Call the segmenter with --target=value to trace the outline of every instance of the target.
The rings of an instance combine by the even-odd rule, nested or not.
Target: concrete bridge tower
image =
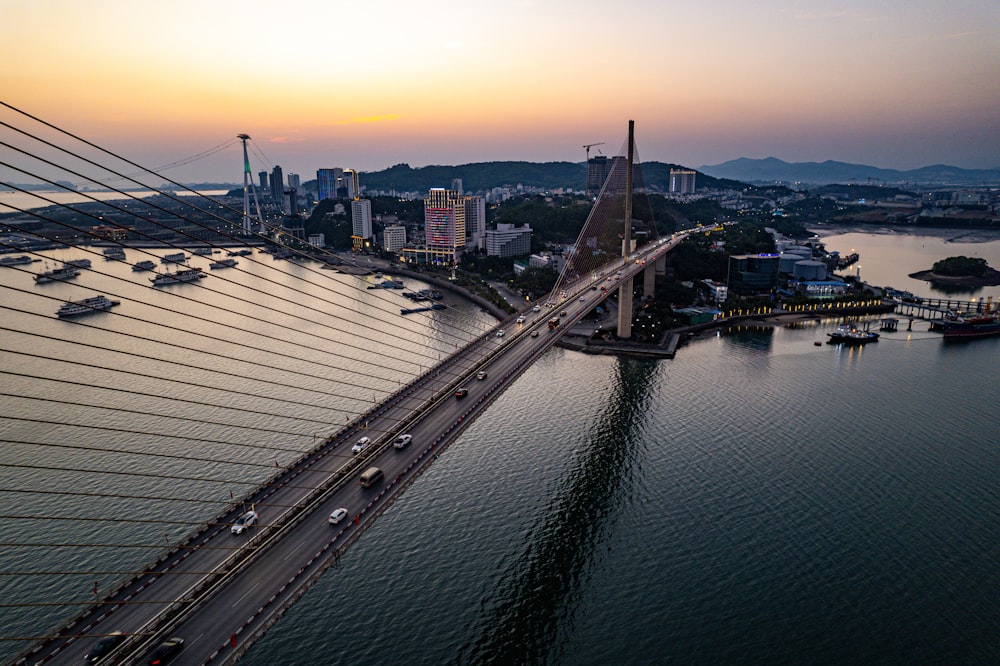
[[[632,249],[631,236],[633,176],[634,142],[634,120],[629,120],[628,131],[624,216],[624,229],[622,249],[623,260],[627,262]],[[633,285],[632,277],[621,281],[619,289],[619,298],[617,336],[621,338],[630,338],[632,333]]]

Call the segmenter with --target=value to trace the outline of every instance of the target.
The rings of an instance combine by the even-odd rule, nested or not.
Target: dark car
[[[183,649],[184,643],[184,639],[179,637],[173,637],[160,644],[150,655],[147,663],[151,666],[157,666],[168,663]]]
[[[467,388],[460,388],[455,391],[455,397],[458,398],[463,398],[467,396],[469,392]]]
[[[117,631],[99,640],[89,652],[84,657],[85,663],[94,664],[100,661],[125,640],[125,632]]]

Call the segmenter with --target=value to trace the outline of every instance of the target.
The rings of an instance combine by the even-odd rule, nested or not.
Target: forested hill
[[[414,168],[406,164],[399,164],[381,171],[359,173],[360,184],[368,190],[407,192],[424,192],[433,187],[450,188],[452,179],[462,179],[464,191],[471,193],[488,190],[495,187],[521,185],[525,186],[552,189],[561,188],[579,190],[585,189],[586,169],[584,163],[556,162],[539,163],[518,161],[476,163],[453,166],[436,165]],[[642,177],[646,185],[653,189],[664,191],[668,190],[669,168],[685,168],[680,166],[658,162],[648,162],[641,165]],[[736,181],[713,178],[698,172],[696,183],[698,188],[721,188],[744,189],[745,185]],[[315,180],[305,185],[315,188]]]

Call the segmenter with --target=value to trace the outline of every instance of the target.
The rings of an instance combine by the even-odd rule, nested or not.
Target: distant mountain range
[[[935,165],[904,171],[834,161],[790,163],[774,157],[762,159],[741,158],[714,165],[698,166],[697,171],[719,178],[732,179],[749,183],[798,182],[815,185],[857,183],[865,184],[924,185],[997,185],[1000,181],[1000,169],[965,169],[944,165]]]

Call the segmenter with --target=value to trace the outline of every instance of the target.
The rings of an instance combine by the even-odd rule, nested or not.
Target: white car
[[[536,305],[532,308],[533,313],[534,312],[540,312],[541,308],[540,306]]]
[[[581,302],[585,302],[586,300],[587,299],[583,296],[582,296],[577,299]]]
[[[370,446],[371,442],[370,438],[366,436],[361,438],[352,448],[352,456],[362,452]]]
[[[478,380],[483,380],[487,378],[487,372],[483,371],[479,371],[476,376],[477,381]]]
[[[396,449],[402,449],[409,445],[411,441],[412,437],[410,434],[401,434],[395,439],[393,444]]]
[[[526,321],[524,316],[519,316],[518,318],[517,316],[516,323],[518,324],[522,324]]]
[[[256,523],[258,518],[258,512],[251,510],[241,515],[231,527],[231,533],[235,535],[240,535]]]
[[[337,524],[346,516],[348,512],[346,508],[338,508],[329,515],[328,522],[331,524]]]
[[[496,336],[496,337],[500,338],[504,337],[505,333],[506,332],[502,329],[501,329],[497,331]]]

